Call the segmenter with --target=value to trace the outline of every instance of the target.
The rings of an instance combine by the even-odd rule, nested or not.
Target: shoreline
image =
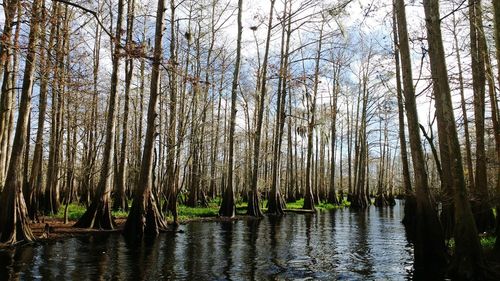
[[[114,220],[116,225],[114,230],[110,230],[87,228],[76,228],[72,226],[78,221],[74,220],[71,220],[65,225],[63,219],[57,218],[46,218],[43,222],[37,223],[33,223],[30,225],[34,235],[35,235],[36,239],[35,241],[41,241],[54,240],[60,238],[67,238],[84,235],[91,235],[105,233],[116,233],[122,231],[126,221],[126,217],[114,218]],[[232,218],[218,217],[202,217],[179,220],[178,224],[181,225],[196,222],[223,222],[254,219],[252,217],[244,215],[238,215]],[[167,224],[168,228],[165,230],[161,230],[160,233],[173,231],[175,227],[173,221],[167,219]],[[50,228],[48,235],[45,232],[45,225],[48,224]]]
[[[64,220],[60,218],[50,217],[46,217],[40,222],[30,224],[30,227],[36,240],[29,242],[22,242],[12,245],[0,244],[0,250],[7,249],[11,249],[23,245],[41,242],[56,241],[74,237],[91,236],[109,233],[121,233],[126,221],[126,217],[120,217],[114,219],[116,225],[114,229],[110,230],[87,228],[76,228],[72,226],[78,221],[74,220],[68,220],[68,224],[64,224]],[[237,215],[231,218],[215,216],[213,217],[197,217],[186,219],[180,219],[177,225],[183,225],[198,222],[225,222],[247,220],[253,220],[260,219],[245,215]],[[176,227],[172,220],[167,220],[168,229],[160,230],[160,233],[175,232]],[[46,225],[49,225],[49,233],[46,232]]]

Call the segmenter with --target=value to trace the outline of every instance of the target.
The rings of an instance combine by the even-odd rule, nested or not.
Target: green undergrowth
[[[220,204],[220,200],[214,200],[210,202],[209,201],[208,206],[204,207],[189,207],[185,205],[178,205],[179,220],[183,221],[184,220],[188,220],[198,218],[202,218],[217,217],[219,209]],[[246,203],[237,203],[236,208],[236,215],[244,215],[246,211]],[[169,215],[168,219],[170,220],[173,218]]]
[[[71,220],[77,220],[84,214],[86,210],[86,206],[76,203],[72,203],[68,205],[68,219]],[[59,209],[57,214],[55,215],[49,216],[54,218],[63,219],[64,215],[65,205],[61,205]],[[112,216],[116,218],[120,218],[127,217],[128,213],[123,211],[112,211]]]
[[[317,210],[321,211],[326,210],[328,210],[337,209],[347,207],[351,204],[345,200],[344,198],[344,201],[339,205],[335,205],[330,203],[322,202],[321,202],[315,206]],[[286,203],[286,208],[289,209],[302,209],[302,208],[304,204],[304,200],[303,198],[294,202],[290,202]]]
[[[496,241],[496,237],[491,235],[480,236],[480,241],[482,248],[486,250],[490,250],[493,249]],[[453,252],[455,247],[455,242],[453,238],[448,241],[448,245],[449,249]]]
[[[189,207],[185,205],[179,204],[178,207],[179,220],[184,221],[199,218],[204,218],[217,217],[221,201],[220,198],[216,198],[208,203],[208,206],[202,207]],[[79,219],[86,211],[86,207],[77,203],[72,203],[68,205],[68,219],[74,221]],[[323,202],[315,206],[318,211],[337,209],[349,206],[349,202],[345,200],[339,206]],[[242,200],[236,200],[236,215],[245,215],[247,210],[247,202],[243,202]],[[286,203],[286,209],[302,209],[304,203],[304,199],[296,200],[298,201]],[[116,218],[126,218],[129,212],[121,211],[112,211],[112,216]],[[61,205],[57,214],[49,216],[54,218],[63,219],[64,217],[64,212],[65,206]],[[260,205],[263,212],[267,211],[267,200],[262,200]],[[166,218],[171,221],[173,219],[171,215]]]
[[[494,236],[484,236],[480,238],[480,242],[483,248],[488,249],[493,249],[495,245],[496,239],[496,237]]]

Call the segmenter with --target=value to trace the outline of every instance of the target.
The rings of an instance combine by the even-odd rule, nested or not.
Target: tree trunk
[[[494,227],[494,216],[489,201],[487,174],[486,162],[485,139],[485,84],[486,80],[485,65],[487,53],[486,50],[486,44],[484,32],[482,25],[482,13],[481,0],[469,0],[469,13],[470,29],[471,51],[471,61],[473,84],[475,125],[476,139],[476,160],[474,189],[472,189],[472,206],[475,220],[479,232],[491,231]]]
[[[500,64],[500,5],[499,1],[492,0],[494,9],[494,30],[495,38],[496,52],[497,64]],[[495,251],[500,254],[500,214],[500,195],[500,176],[497,180],[496,189],[496,215],[496,236]],[[490,96],[490,100],[495,106],[496,112],[495,117],[497,125],[498,123],[498,113],[496,96]],[[500,127],[499,130],[495,130],[495,139],[497,145],[500,143]],[[497,67],[498,73],[497,80],[500,87],[500,67]],[[500,161],[500,148],[497,147],[497,161]],[[498,172],[497,170],[498,175],[500,175],[500,167]]]
[[[147,119],[147,125],[144,148],[141,167],[139,184],[136,187],[132,204],[123,232],[126,238],[130,241],[136,242],[141,240],[144,235],[151,235],[156,236],[161,230],[166,228],[166,224],[161,214],[158,209],[157,200],[152,193],[152,183],[154,143],[156,135],[156,124],[159,89],[160,66],[162,57],[162,39],[165,8],[165,0],[158,0],[156,19],[154,49],[149,101]]]
[[[41,195],[42,173],[42,163],[43,159],[42,155],[43,149],[43,137],[45,125],[45,117],[47,109],[47,100],[49,76],[49,70],[51,67],[51,61],[49,57],[49,52],[47,47],[51,47],[53,43],[55,35],[55,24],[52,24],[50,31],[49,40],[47,44],[45,32],[41,32],[41,43],[40,60],[41,70],[40,85],[38,109],[38,123],[32,164],[29,182],[30,188],[30,193],[29,195],[30,203],[28,204],[30,217],[33,220],[37,219],[38,214],[37,214],[39,206],[39,196]],[[43,8],[42,13],[43,23],[46,24],[46,14],[44,0],[42,4]]]
[[[290,27],[291,15],[288,14],[287,22],[282,24],[282,33],[279,78],[278,77],[277,101],[276,106],[277,110],[273,144],[273,155],[271,177],[271,186],[268,204],[268,214],[279,215],[283,215],[284,204],[285,204],[280,192],[281,165],[281,151],[285,120],[286,116],[285,107],[286,103],[288,63],[288,55],[290,43]],[[287,16],[287,10],[291,1],[287,0],[284,5],[283,21]],[[267,40],[270,41],[270,36],[272,21],[269,22],[268,36]],[[273,0],[271,7],[273,9],[274,2]],[[272,11],[270,16],[272,19]]]
[[[446,253],[443,232],[439,220],[435,205],[431,198],[428,183],[427,174],[425,168],[425,161],[420,139],[418,117],[412,78],[410,51],[408,41],[408,35],[406,25],[406,17],[404,4],[404,0],[396,0],[396,11],[398,27],[399,46],[401,53],[402,74],[405,99],[405,105],[408,123],[408,127],[411,153],[414,172],[416,199],[416,212],[415,245],[414,252],[416,268],[423,268],[432,269],[432,272],[441,272],[446,264]]]
[[[313,194],[313,184],[311,173],[312,173],[313,151],[313,137],[315,125],[316,99],[318,91],[320,62],[322,49],[323,37],[323,31],[324,23],[323,21],[320,28],[318,46],[316,53],[315,62],[314,83],[312,96],[308,93],[306,88],[306,97],[308,100],[308,104],[309,118],[307,130],[307,138],[308,142],[307,147],[306,178],[306,190],[304,200],[303,209],[306,209],[316,211],[315,204],[317,203]]]
[[[292,136],[292,129],[291,118],[289,118],[287,126],[288,126],[287,132],[288,134],[288,141],[287,145],[288,151],[288,160],[287,164],[288,182],[287,202],[296,202],[297,186],[297,177],[298,177],[296,169],[296,165],[294,165],[293,141]],[[288,100],[288,107],[289,115],[291,115],[292,106],[291,105],[291,96]],[[297,154],[295,152],[295,158],[297,158]]]
[[[125,86],[124,107],[122,129],[122,136],[120,150],[120,157],[118,167],[118,171],[115,184],[116,183],[113,201],[113,210],[121,210],[128,211],[128,204],[125,192],[126,188],[125,184],[127,176],[127,163],[128,135],[128,125],[129,105],[131,85],[133,74],[133,58],[131,52],[134,44],[132,36],[134,24],[135,4],[135,0],[129,0],[127,3],[127,33],[125,55],[126,55],[125,76]]]
[[[264,116],[265,103],[267,92],[267,79],[268,63],[271,35],[275,0],[271,0],[267,33],[264,57],[263,60],[260,87],[258,90],[257,117],[255,127],[255,131],[253,147],[252,176],[250,186],[251,192],[249,199],[247,214],[256,217],[262,217],[262,211],[260,210],[258,184],[258,177],[260,158],[262,127]],[[273,174],[273,178],[277,177],[271,184],[271,194],[269,200],[269,212],[281,214],[280,207],[282,207],[280,194],[279,193],[279,188],[276,182],[278,176]],[[281,96],[281,92],[277,95]]]
[[[396,70],[396,85],[398,109],[399,131],[400,150],[403,174],[403,181],[405,196],[404,217],[402,222],[405,226],[407,233],[415,234],[416,218],[416,206],[415,195],[412,188],[409,169],[406,135],[405,137],[404,103],[401,85],[401,81],[400,48],[396,15],[397,13],[396,1],[393,1],[393,28]],[[411,238],[412,234],[407,236]]]
[[[377,195],[375,199],[374,205],[380,207],[384,207],[389,205],[388,199],[386,195],[386,184],[384,180],[385,173],[388,168],[388,164],[386,164],[386,158],[388,153],[387,150],[387,121],[386,120],[385,125],[382,129],[382,119],[380,119],[379,123],[379,141],[381,154],[380,161],[378,167],[377,190]],[[387,120],[387,112],[384,119]],[[383,141],[382,138],[382,134],[384,134]]]
[[[454,27],[453,25],[454,45],[455,49],[458,68],[458,74],[461,103],[462,116],[463,120],[466,156],[467,171],[469,188],[472,190],[474,185],[474,174],[471,149],[469,129],[469,123],[464,92],[464,81],[462,68],[461,57],[457,33],[456,31],[458,24],[455,18],[455,14],[453,14],[453,19]]]
[[[348,173],[348,187],[347,198],[346,198],[348,202],[351,202],[352,194],[353,190],[352,185],[352,131],[352,126],[351,122],[352,122],[351,114],[353,114],[352,111],[349,106],[349,99],[346,99],[346,107],[347,135],[347,151]]]
[[[20,15],[21,11],[18,11],[19,4],[17,0],[4,1],[5,22],[4,23],[2,35],[2,44],[0,44],[0,76],[3,76],[1,89],[0,106],[0,186],[4,186],[5,178],[5,174],[8,168],[8,162],[9,128],[9,117],[12,110],[11,106],[13,97],[12,84],[11,76],[13,72],[11,63],[12,57],[15,51],[12,45],[17,44],[12,42],[12,30],[16,12]]]
[[[62,137],[62,128],[63,122],[62,118],[63,112],[63,93],[65,89],[65,63],[65,45],[69,44],[67,36],[69,20],[67,6],[65,7],[64,14],[61,10],[61,5],[56,5],[54,14],[57,22],[56,31],[56,41],[54,71],[54,81],[52,85],[51,116],[51,131],[49,143],[49,157],[44,198],[44,210],[45,214],[56,214],[60,206],[60,200],[59,195],[60,183],[58,179],[60,172]]]
[[[178,66],[176,48],[177,43],[176,42],[175,15],[176,7],[175,0],[170,0],[170,8],[171,12],[170,17],[170,42],[169,47],[170,55],[169,68],[166,70],[169,78],[169,119],[168,124],[169,130],[167,136],[167,145],[166,174],[167,172],[166,181],[166,200],[164,208],[171,212],[174,218],[174,223],[177,223],[178,218],[177,207],[177,182],[175,162],[176,156],[176,135],[177,97],[177,78]]]
[[[31,11],[32,15],[30,25],[29,40],[26,59],[17,121],[12,151],[4,189],[1,195],[2,210],[0,213],[0,242],[8,244],[13,244],[22,241],[32,241],[34,237],[30,228],[28,214],[22,190],[22,158],[25,149],[28,149],[28,141],[26,133],[28,126],[28,122],[30,113],[32,88],[34,83],[33,79],[37,55],[37,46],[39,38],[40,20],[39,18],[42,0],[34,0]]]
[[[339,205],[341,204],[337,196],[335,185],[336,153],[337,126],[337,120],[338,104],[337,106],[338,99],[338,95],[340,91],[339,74],[340,76],[341,64],[340,59],[339,59],[333,69],[333,87],[331,99],[332,99],[331,110],[331,121],[330,134],[331,142],[330,177],[328,197],[328,202],[332,204]],[[342,154],[339,156],[342,157]]]
[[[366,61],[360,70],[359,93],[357,98],[356,123],[354,133],[356,134],[354,144],[355,148],[354,171],[354,181],[353,192],[351,200],[351,207],[362,209],[366,208],[370,203],[369,193],[367,191],[369,177],[368,160],[369,150],[367,136],[367,118],[369,92],[368,88],[370,67],[373,54],[373,50],[370,48],[366,57]]]
[[[226,184],[219,212],[219,216],[230,217],[234,217],[235,213],[235,205],[233,181],[234,157],[234,151],[236,114],[237,110],[236,105],[237,93],[239,82],[241,52],[242,30],[242,12],[243,0],[238,0],[238,9],[237,22],[238,26],[236,54],[236,57],[233,75],[233,79],[231,89],[231,109],[229,123],[229,142],[227,164],[227,175]]]
[[[116,112],[119,63],[122,49],[120,45],[121,40],[123,13],[123,0],[118,0],[118,11],[115,35],[112,39],[115,43],[113,56],[111,80],[111,87],[106,124],[105,142],[101,169],[99,181],[97,187],[97,192],[90,205],[82,216],[74,226],[82,228],[112,229],[116,226],[111,215],[111,188],[112,190],[111,180],[113,171],[112,158],[114,154],[114,146],[116,130],[116,122],[117,116]]]
[[[451,271],[454,278],[470,280],[473,279],[485,279],[484,260],[473,215],[468,201],[467,192],[464,179],[462,162],[459,144],[455,124],[450,90],[448,82],[446,63],[441,33],[439,9],[439,4],[437,0],[423,0],[426,19],[427,35],[429,46],[429,54],[434,90],[436,105],[437,118],[442,120],[442,126],[438,126],[438,130],[445,130],[444,134],[448,137],[443,139],[440,138],[440,142],[447,142],[446,147],[451,158],[449,162],[444,162],[442,157],[443,166],[449,166],[452,174],[452,184],[455,219],[454,237],[456,245]]]

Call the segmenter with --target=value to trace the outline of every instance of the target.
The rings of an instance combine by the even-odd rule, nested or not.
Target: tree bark
[[[341,203],[338,198],[335,186],[336,184],[335,179],[336,159],[336,149],[337,127],[338,99],[338,95],[340,91],[340,85],[339,78],[341,67],[340,57],[333,68],[333,83],[331,111],[331,121],[330,134],[331,142],[330,177],[328,197],[328,202],[336,205],[340,205]],[[339,155],[342,157],[342,154]]]
[[[133,58],[131,52],[134,44],[132,36],[134,24],[135,8],[135,0],[129,0],[127,3],[127,29],[126,48],[125,53],[126,57],[125,72],[125,86],[124,107],[122,129],[122,136],[120,148],[120,157],[118,167],[118,172],[116,178],[115,189],[113,201],[113,210],[121,210],[128,211],[128,204],[125,192],[126,188],[125,184],[127,176],[127,163],[128,137],[128,127],[129,105],[131,85],[133,74]]]
[[[28,49],[25,64],[23,80],[17,121],[12,151],[4,189],[0,197],[2,209],[0,213],[0,242],[8,244],[13,244],[23,241],[30,241],[34,240],[34,236],[30,228],[28,214],[23,194],[22,187],[23,180],[22,177],[22,159],[24,151],[28,146],[28,141],[26,133],[30,113],[32,89],[34,81],[34,73],[37,57],[37,46],[39,38],[40,22],[39,18],[42,0],[34,0],[31,10],[31,15]]]
[[[494,12],[494,30],[495,38],[496,52],[497,64],[500,64],[500,5],[499,1],[492,0],[493,4]],[[500,254],[500,214],[500,196],[500,179],[497,179],[496,190],[496,214],[497,212],[496,221],[496,236],[495,251]],[[489,98],[495,106],[497,110],[495,116],[498,124],[498,113],[496,95]],[[495,130],[495,137],[496,143],[500,143],[500,130]],[[498,74],[497,75],[497,80],[500,88],[500,67],[497,67]],[[497,146],[497,161],[500,161],[500,150]],[[498,173],[500,174],[500,170]]]
[[[306,209],[316,211],[315,204],[320,202],[316,202],[313,192],[312,168],[313,156],[313,140],[315,124],[316,104],[316,99],[318,91],[319,77],[319,71],[322,48],[323,38],[323,28],[325,24],[323,20],[319,34],[318,45],[316,52],[315,63],[314,82],[312,95],[306,90],[306,99],[308,99],[308,105],[309,117],[307,131],[307,146],[306,179],[306,190],[304,200],[303,209]]]
[[[2,41],[0,45],[0,76],[3,76],[1,89],[0,106],[0,186],[4,185],[6,173],[8,168],[8,151],[10,128],[9,124],[10,114],[12,110],[12,98],[13,100],[12,82],[11,77],[13,73],[11,62],[14,51],[15,39],[12,41],[12,29],[16,13],[22,13],[18,10],[19,4],[19,0],[10,0],[8,1],[4,1],[5,20],[1,37]]]
[[[286,114],[285,110],[287,87],[288,60],[289,56],[288,55],[290,43],[290,26],[291,16],[289,12],[287,18],[287,11],[290,2],[289,0],[284,3],[285,8],[283,14],[283,20],[287,19],[287,22],[282,24],[282,33],[280,63],[277,94],[278,93],[276,106],[277,110],[273,144],[273,155],[271,177],[271,187],[268,202],[268,214],[279,215],[284,215],[284,201],[280,192],[281,166],[281,151],[285,120]],[[268,40],[270,40],[271,27],[268,28]],[[271,9],[273,9],[274,2],[273,1]],[[269,25],[273,24],[270,20]]]
[[[38,122],[34,153],[31,168],[30,178],[29,180],[30,192],[29,196],[30,201],[28,205],[30,217],[32,220],[37,219],[37,214],[39,206],[39,196],[41,195],[42,173],[42,167],[43,137],[45,125],[45,117],[47,109],[47,100],[49,76],[49,70],[51,67],[51,61],[48,55],[49,53],[49,47],[53,44],[55,33],[55,25],[53,24],[50,29],[50,33],[48,42],[47,44],[45,32],[41,32],[41,40],[40,63],[41,71],[39,97],[38,112]],[[45,0],[42,3],[42,22],[46,24]]]
[[[176,128],[177,105],[177,74],[178,68],[176,43],[175,15],[176,7],[175,0],[170,0],[170,44],[169,48],[170,56],[169,67],[167,71],[169,78],[169,122],[168,120],[169,130],[167,136],[167,145],[166,174],[167,172],[166,181],[166,200],[164,208],[171,212],[174,218],[174,223],[177,223],[178,218],[177,207],[177,180],[175,162],[177,152],[176,151],[176,132],[181,130]]]
[[[479,232],[491,231],[494,227],[494,216],[489,201],[486,161],[485,140],[485,90],[486,76],[485,65],[487,53],[482,20],[482,13],[481,0],[469,0],[469,10],[471,58],[472,75],[473,81],[472,83],[474,96],[474,106],[476,146],[475,177],[474,187],[471,192],[473,196],[472,205],[475,221]]]
[[[227,175],[226,184],[221,204],[219,211],[219,215],[225,217],[234,217],[235,213],[235,203],[233,181],[234,157],[235,129],[237,108],[236,107],[237,93],[239,82],[241,57],[242,25],[242,12],[243,0],[238,0],[238,5],[237,26],[238,30],[237,37],[236,56],[231,89],[231,109],[229,123],[229,133],[228,140],[229,142],[227,164]]]
[[[416,219],[416,206],[415,195],[412,188],[409,169],[406,134],[405,132],[404,105],[403,95],[401,85],[401,76],[400,51],[400,45],[399,43],[397,13],[396,1],[393,1],[393,32],[394,40],[396,72],[396,86],[398,110],[398,118],[400,149],[403,177],[403,184],[405,196],[404,215],[402,222],[405,226],[406,232],[413,234],[415,233]],[[410,241],[412,241],[412,235],[408,235]]]
[[[111,215],[111,188],[112,190],[111,180],[113,172],[112,158],[114,154],[114,146],[116,131],[116,121],[117,117],[116,110],[117,106],[118,76],[119,67],[121,52],[121,37],[122,31],[123,9],[124,4],[122,0],[118,0],[118,11],[115,35],[112,39],[114,42],[114,48],[112,65],[111,86],[106,123],[105,143],[104,147],[102,163],[99,181],[97,187],[97,192],[90,205],[82,216],[73,227],[87,228],[108,229],[114,229],[115,225],[114,220]]]
[[[444,162],[442,157],[443,166],[449,166],[452,174],[452,184],[455,219],[454,237],[456,245],[451,270],[452,276],[458,279],[464,279],[468,280],[473,279],[486,279],[486,271],[484,267],[484,260],[476,226],[468,199],[465,183],[460,149],[452,106],[450,89],[447,76],[447,72],[444,49],[442,39],[440,23],[439,4],[438,0],[424,0],[424,6],[429,47],[429,54],[436,106],[437,118],[442,121],[442,125],[438,126],[438,130],[444,130],[445,138],[440,138],[440,142],[447,142],[446,147],[451,158],[449,162]]]
[[[464,134],[465,142],[466,158],[467,170],[468,182],[470,189],[474,189],[474,174],[471,149],[469,129],[469,123],[466,105],[464,90],[465,89],[464,84],[463,73],[462,69],[461,56],[458,39],[456,32],[457,27],[458,23],[455,18],[455,14],[453,14],[454,26],[453,25],[454,45],[455,49],[458,68],[459,90],[460,88],[461,106],[462,114],[464,126]]]
[[[415,246],[414,251],[416,268],[428,268],[435,272],[441,272],[446,264],[446,253],[443,233],[435,206],[430,195],[427,174],[425,167],[425,160],[420,139],[418,117],[412,78],[410,51],[408,41],[408,35],[406,25],[406,15],[405,11],[404,0],[396,0],[396,11],[398,27],[399,46],[401,54],[402,74],[405,99],[405,104],[408,126],[411,153],[414,171],[414,175],[416,198],[416,211]]]
[[[249,199],[247,214],[253,216],[258,217],[262,217],[262,211],[260,210],[258,184],[258,177],[260,158],[262,127],[264,117],[265,101],[267,93],[267,79],[268,63],[273,16],[275,0],[271,0],[266,41],[265,50],[262,66],[262,70],[260,86],[258,93],[257,114],[257,118],[255,126],[255,131],[253,147],[252,174],[250,186],[251,192]],[[279,208],[282,206],[278,204],[281,199],[276,186],[275,187],[271,186],[271,197],[269,198],[270,210],[275,213],[280,214]],[[272,182],[272,186],[277,183]]]
[[[159,87],[160,67],[162,56],[162,38],[164,22],[165,6],[165,0],[158,0],[156,16],[155,35],[153,60],[150,90],[150,97],[147,116],[147,126],[141,167],[139,184],[136,187],[132,204],[123,232],[124,236],[130,241],[135,242],[140,241],[144,235],[149,235],[156,236],[161,230],[166,228],[166,224],[161,214],[158,209],[157,199],[152,195],[152,184],[154,142],[156,135],[156,127],[157,109],[159,93]]]

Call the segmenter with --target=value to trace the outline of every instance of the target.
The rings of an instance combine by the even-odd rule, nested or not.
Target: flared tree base
[[[162,207],[163,212],[166,213],[170,213],[173,217],[173,223],[174,225],[178,225],[178,218],[177,201],[177,197],[174,192],[170,191],[166,196],[165,199],[166,199]]]
[[[143,236],[157,236],[162,231],[166,230],[167,226],[166,223],[158,209],[156,202],[153,200],[153,196],[151,194],[145,198],[135,198],[133,202],[123,230],[123,234],[128,242],[134,243],[142,240]]]
[[[455,221],[454,214],[454,206],[449,204],[450,203],[443,203],[442,205],[442,209],[440,215],[440,219],[443,230],[445,237],[445,239],[449,239],[452,238],[454,230]]]
[[[235,216],[235,208],[234,195],[232,191],[233,190],[226,190],[224,193],[220,208],[219,209],[219,216],[231,218]]]
[[[187,200],[186,200],[185,204],[187,207],[191,207],[193,208],[198,207],[198,192],[196,191],[191,191],[188,196]]]
[[[263,217],[263,215],[260,205],[259,193],[254,192],[250,191],[248,195],[248,202],[247,211],[247,215],[260,218],[261,217]]]
[[[458,280],[473,281],[477,280],[486,281],[497,281],[499,276],[498,273],[492,271],[485,263],[475,259],[469,259],[462,257],[458,257],[455,255],[448,270],[448,275],[453,280]]]
[[[424,269],[428,271],[433,272],[440,277],[447,265],[447,258],[446,249],[444,241],[444,236],[438,217],[438,215],[431,204],[424,202],[419,206],[417,201],[416,225],[414,247],[414,255],[415,259],[414,266],[417,269]]]
[[[328,197],[327,202],[334,205],[341,205],[341,201],[339,201],[339,198],[337,196],[335,191],[331,191],[328,193]]]
[[[390,206],[390,205],[385,195],[384,194],[381,194],[377,195],[374,202],[374,206],[379,207],[385,207]]]
[[[36,239],[35,238],[29,225],[29,220],[26,206],[22,192],[15,194],[15,192],[8,192],[10,191],[5,189],[1,196],[2,208],[2,212],[0,212],[0,242],[9,245],[11,245],[22,242],[30,242]]]
[[[306,193],[304,200],[303,209],[307,210],[311,210],[316,211],[314,197],[312,193]]]
[[[386,200],[387,199],[389,207],[390,206],[395,206],[396,204],[395,196],[391,193],[387,196]]]
[[[495,228],[495,217],[492,209],[488,203],[483,201],[472,201],[471,206],[475,221],[477,229],[479,233],[492,232]]]
[[[416,200],[415,196],[411,194],[412,195],[406,195],[404,203],[404,216],[402,222],[405,228],[406,235],[409,242],[414,242],[416,238],[416,222],[417,224],[416,211],[417,206],[416,204]]]
[[[483,255],[482,250],[477,237],[469,237],[471,232],[462,230],[465,226],[461,223],[456,225],[454,233],[456,244],[454,256],[452,258],[448,272],[450,277],[454,280],[482,280],[489,281],[498,280],[498,273],[494,272],[487,264]]]
[[[353,200],[354,195],[352,193],[348,193],[347,196],[346,201],[351,203]]]
[[[278,190],[278,192],[272,192],[269,194],[267,215],[268,214],[269,215],[280,216],[284,214],[285,205],[284,201],[281,196],[281,195]]]
[[[366,209],[369,205],[369,201],[368,203],[367,197],[361,194],[353,194],[351,198],[351,203],[350,207],[354,209]]]
[[[113,230],[116,225],[112,217],[108,198],[102,198],[99,200],[94,200],[83,215],[73,226],[79,228],[90,228],[104,230]]]

